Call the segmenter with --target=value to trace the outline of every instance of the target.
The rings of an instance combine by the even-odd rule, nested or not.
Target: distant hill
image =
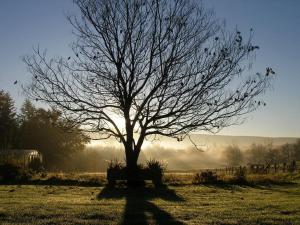
[[[290,137],[270,137],[248,136],[241,136],[219,135],[197,134],[190,134],[191,140],[187,138],[182,141],[178,142],[175,138],[163,137],[159,137],[158,140],[152,141],[149,139],[144,142],[143,148],[146,149],[150,147],[154,147],[154,146],[163,148],[184,149],[194,147],[193,142],[200,148],[204,150],[220,150],[229,145],[237,145],[244,149],[248,147],[253,144],[271,144],[276,146],[288,143],[294,143],[300,138]],[[92,146],[98,146],[98,145],[103,147],[108,146],[112,147],[113,146],[117,148],[123,148],[121,144],[114,139],[108,139],[110,140],[96,141],[92,142]]]
[[[254,143],[257,144],[267,144],[271,143],[276,146],[288,143],[294,143],[300,138],[288,137],[270,137],[248,136],[240,136],[218,135],[195,134],[194,134],[191,135],[191,140],[201,147],[201,146],[205,149],[223,148],[229,145],[233,144],[238,145],[242,148],[245,148],[249,146]],[[162,145],[169,145],[174,148],[184,148],[192,145],[190,140],[188,139],[181,142],[178,142],[174,139],[167,138],[163,137],[160,142],[156,143]]]

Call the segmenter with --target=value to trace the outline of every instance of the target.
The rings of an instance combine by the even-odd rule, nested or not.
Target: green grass
[[[55,186],[43,185],[0,185],[0,224],[192,224],[231,225],[235,224],[296,225],[300,225],[300,183],[286,185],[248,186],[225,185],[221,186],[189,185],[169,186],[156,189],[149,184],[145,188],[129,189],[118,187],[111,189],[104,187]]]

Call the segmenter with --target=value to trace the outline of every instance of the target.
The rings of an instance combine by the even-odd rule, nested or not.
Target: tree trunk
[[[126,167],[131,168],[136,168],[137,166],[138,154],[131,148],[127,148],[125,149],[126,153]]]
[[[137,164],[139,153],[140,151],[133,150],[132,148],[127,148],[125,149],[126,153],[126,168],[127,180],[127,184],[133,186],[142,185],[144,182],[140,172],[141,172],[140,169]]]
[[[138,159],[142,144],[145,136],[144,137],[145,133],[142,129],[142,133],[138,141],[137,145],[135,145],[133,134],[133,128],[130,123],[129,114],[129,109],[128,111],[125,115],[127,138],[125,145],[126,161],[127,181],[128,185],[135,185],[133,186],[145,184],[142,176],[141,175],[141,171],[137,164]]]

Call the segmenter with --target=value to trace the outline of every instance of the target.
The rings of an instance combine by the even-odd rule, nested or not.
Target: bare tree
[[[33,55],[24,58],[33,79],[27,90],[30,97],[58,108],[78,123],[87,131],[97,133],[99,139],[114,137],[124,145],[127,167],[136,167],[140,151],[145,138],[154,138],[158,135],[173,137],[180,141],[191,132],[202,131],[216,132],[223,128],[239,122],[239,118],[266,103],[256,98],[265,91],[274,72],[271,68],[267,68],[266,74],[249,74],[248,67],[255,52],[259,47],[252,44],[252,29],[246,41],[238,30],[231,32],[226,31],[215,17],[213,11],[205,9],[200,1],[183,0],[74,0],[81,12],[81,16],[72,16],[68,18],[74,28],[77,41],[73,43],[74,56],[48,59],[45,52],[40,52],[39,48],[35,49]],[[120,126],[115,119],[115,115],[124,118],[124,125]]]
[[[244,159],[243,153],[239,147],[239,146],[234,144],[232,145],[227,146],[224,152],[224,155],[228,165],[231,166],[235,167],[237,166],[241,166],[243,162],[243,157]]]

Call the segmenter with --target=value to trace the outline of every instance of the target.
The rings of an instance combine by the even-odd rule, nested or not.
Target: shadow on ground
[[[140,187],[136,188],[118,187],[112,187],[106,186],[97,196],[98,199],[114,199],[125,198],[126,200],[125,210],[124,211],[122,220],[120,224],[124,225],[135,224],[139,224],[144,225],[149,224],[147,221],[147,215],[153,218],[155,224],[159,224],[166,225],[166,224],[183,225],[184,223],[177,220],[169,213],[161,209],[150,201],[150,200],[158,198],[162,199],[166,201],[178,202],[182,202],[185,200],[177,195],[174,191],[167,188],[167,186],[153,187]]]

